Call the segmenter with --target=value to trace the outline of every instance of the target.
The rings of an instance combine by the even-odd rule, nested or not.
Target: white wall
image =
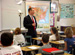
[[[1,0],[0,1],[0,32],[1,30]]]
[[[61,21],[56,24],[59,26],[68,26],[75,25],[75,15],[74,18],[69,18],[65,19],[63,18],[59,20]],[[71,4],[75,3],[75,0],[59,0],[60,5],[61,4],[66,4],[64,3],[68,4],[71,3]],[[75,7],[74,9],[74,16],[75,14]]]
[[[16,0],[2,0],[2,30],[6,29],[17,28],[15,27],[20,27],[20,23],[19,14],[18,10],[20,10],[18,9],[22,10],[23,14],[22,15],[22,22],[25,15],[24,9],[24,5],[22,4],[23,5],[18,5],[16,4]],[[23,25],[22,24],[22,26],[23,26]]]

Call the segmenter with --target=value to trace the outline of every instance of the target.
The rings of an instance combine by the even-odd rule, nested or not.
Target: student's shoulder
[[[30,16],[28,15],[23,18],[26,19]]]
[[[44,48],[46,47],[42,46],[39,48],[40,50]]]
[[[65,38],[64,41],[68,41],[69,39],[70,38]]]
[[[20,46],[14,45],[11,47],[18,50],[21,50]]]
[[[16,48],[21,46],[13,45],[11,46],[13,47],[17,47]]]
[[[53,35],[49,36],[53,38],[54,37],[55,37],[54,33]]]

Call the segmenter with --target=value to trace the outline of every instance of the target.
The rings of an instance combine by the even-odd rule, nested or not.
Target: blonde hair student
[[[52,35],[49,37],[49,41],[55,40],[59,40],[59,36],[58,31],[56,27],[52,27],[51,30],[50,30]]]
[[[20,28],[16,28],[15,30],[14,41],[14,45],[26,46],[25,45],[25,39],[23,35],[21,33],[21,29]]]
[[[65,33],[66,37],[64,40],[65,44],[65,46],[64,50],[68,53],[72,53],[72,46],[75,46],[74,41],[75,43],[75,39],[73,37],[73,31],[71,27],[69,27],[65,29]]]

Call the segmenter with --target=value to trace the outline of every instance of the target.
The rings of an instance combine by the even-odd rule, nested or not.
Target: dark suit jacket
[[[33,33],[37,31],[33,29],[35,28],[32,26],[33,21],[31,19],[29,15],[25,17],[24,16],[24,20],[23,23],[24,27],[28,29],[28,35],[30,35],[35,34]],[[36,24],[36,28],[37,28],[37,22],[35,16],[33,16]]]

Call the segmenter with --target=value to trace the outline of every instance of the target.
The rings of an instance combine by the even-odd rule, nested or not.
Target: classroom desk
[[[73,54],[64,53],[64,55],[71,55]],[[38,55],[42,55],[40,52],[39,54],[35,54]]]
[[[60,40],[58,41],[48,41],[51,43],[60,45],[65,43],[61,43],[65,40]],[[41,39],[37,38],[31,38],[38,41],[41,41]]]
[[[64,53],[64,55],[74,55],[72,54]]]
[[[39,54],[35,54],[38,55],[42,55],[40,52]]]
[[[36,38],[31,38],[34,40],[41,41],[43,39],[39,39],[38,37]]]
[[[30,47],[34,46],[37,47],[41,47],[36,45],[30,45],[32,46],[21,47],[21,50],[24,51],[28,51],[39,50],[37,49],[31,49],[27,47]]]
[[[66,35],[60,35],[62,38],[66,38]]]
[[[64,44],[64,40],[60,40],[58,41],[51,41],[49,42],[55,44],[59,45]]]
[[[37,35],[42,35],[43,33],[46,34],[51,35],[51,32],[37,32]],[[64,34],[64,31],[58,31],[59,34],[62,35]]]
[[[1,46],[1,42],[0,44]]]

